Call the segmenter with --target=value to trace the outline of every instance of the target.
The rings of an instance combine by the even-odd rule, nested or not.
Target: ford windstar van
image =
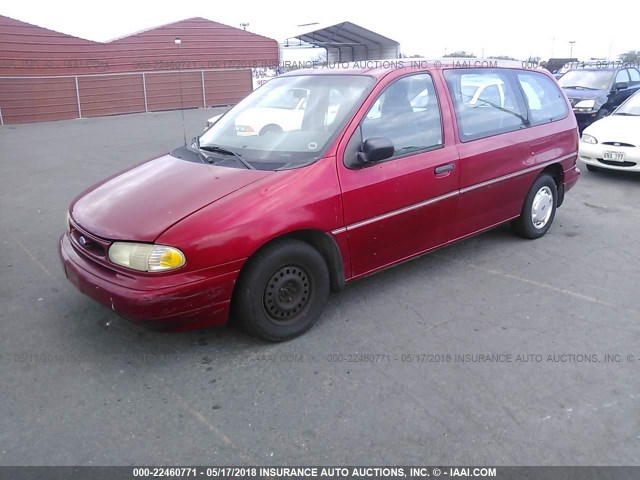
[[[98,183],[77,197],[68,209],[68,228],[60,242],[60,254],[67,278],[82,292],[122,316],[146,325],[175,330],[224,324],[231,315],[251,333],[271,341],[282,341],[304,333],[318,321],[330,291],[342,289],[345,283],[510,221],[516,234],[533,240],[547,233],[567,191],[575,185],[580,172],[576,165],[578,142],[577,122],[567,99],[549,72],[512,68],[457,68],[441,63],[437,68],[379,68],[360,70],[299,70],[273,79],[245,98],[190,144]]]

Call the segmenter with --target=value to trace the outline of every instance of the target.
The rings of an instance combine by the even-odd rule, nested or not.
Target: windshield
[[[199,138],[200,147],[205,150],[210,146],[215,145],[240,155],[256,169],[271,170],[293,168],[308,164],[320,158],[324,150],[338,134],[375,83],[373,78],[360,75],[301,75],[274,78],[256,90],[228,112]]]
[[[558,81],[561,87],[566,88],[578,88],[602,90],[609,89],[615,72],[613,71],[599,70],[571,70],[564,74]]]
[[[623,103],[614,111],[614,115],[625,115],[640,116],[640,92],[637,92],[633,95]]]
[[[287,88],[285,85],[271,90],[259,100],[255,107],[266,108],[276,108],[290,110],[303,109],[309,91],[305,89]]]

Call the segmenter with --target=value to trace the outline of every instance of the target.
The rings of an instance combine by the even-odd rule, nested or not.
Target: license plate
[[[605,151],[603,154],[603,159],[606,160],[620,162],[624,162],[624,153],[622,152]]]

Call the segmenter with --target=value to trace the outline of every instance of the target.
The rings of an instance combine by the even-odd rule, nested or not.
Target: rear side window
[[[631,83],[636,83],[640,82],[640,73],[635,68],[631,68],[629,69],[628,70],[628,75],[629,73]]]
[[[517,74],[518,80],[526,99],[530,114],[529,118],[531,125],[536,125],[550,122],[564,118],[568,115],[568,109],[563,95],[560,90],[553,81],[546,76],[542,74],[534,72],[522,72]]]
[[[526,109],[517,86],[511,79],[506,70],[478,69],[454,69],[444,71],[444,75],[453,100],[460,140],[464,142],[517,130],[526,127]]]
[[[626,70],[620,70],[616,75],[615,79],[615,83],[618,83],[629,82],[629,76]]]

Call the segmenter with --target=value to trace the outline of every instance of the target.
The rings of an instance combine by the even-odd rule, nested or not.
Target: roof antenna
[[[180,53],[181,37],[175,37],[174,42],[177,48],[178,56],[178,62],[179,82],[180,96],[181,108],[181,112],[183,131],[183,135],[184,145],[187,146],[186,135],[186,128],[184,114],[183,90],[182,83],[181,60]]]

